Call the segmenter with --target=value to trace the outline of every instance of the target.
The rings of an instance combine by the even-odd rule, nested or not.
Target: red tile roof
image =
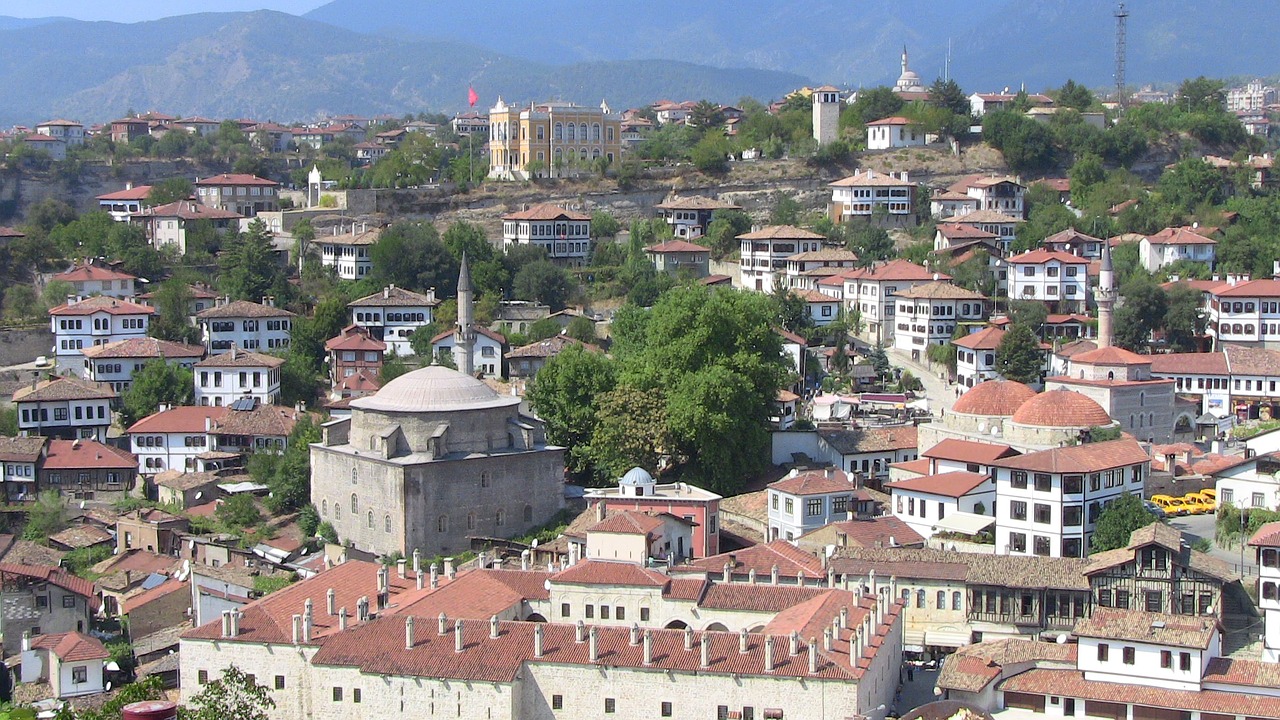
[[[710,248],[690,242],[679,240],[671,240],[665,242],[649,246],[645,248],[645,252],[658,254],[669,253],[705,253],[710,252]]]
[[[50,583],[69,591],[87,598],[94,598],[94,587],[92,582],[71,574],[60,568],[47,566],[31,565],[21,565],[9,563],[0,563],[0,576],[6,575],[19,576]]]
[[[198,180],[193,184],[198,187],[203,186],[262,186],[279,187],[279,183],[249,174],[223,174]]]
[[[587,528],[587,532],[649,535],[663,526],[663,520],[659,517],[645,513],[630,511],[624,511],[611,514],[606,519]]]
[[[914,478],[899,480],[888,484],[887,489],[892,490],[905,490],[958,498],[971,492],[990,479],[986,474],[963,471],[954,471],[945,473]]]
[[[1199,228],[1178,227],[1176,228],[1166,228],[1157,233],[1147,236],[1147,241],[1154,245],[1216,245],[1217,241],[1202,234],[1203,230]]]
[[[997,688],[1007,693],[1016,692],[1079,698],[1088,701],[1098,701],[1186,711],[1255,717],[1280,718],[1280,698],[1209,690],[1193,691],[1171,689],[1137,684],[1086,680],[1079,670],[1035,668],[1003,681]]]
[[[769,485],[769,489],[798,496],[822,494],[840,492],[848,492],[859,489],[857,483],[842,470],[837,468],[824,468],[826,469],[801,472],[774,482]]]
[[[367,329],[354,325],[350,325],[343,329],[339,335],[326,341],[324,348],[328,351],[346,350],[353,351],[366,351],[385,352],[387,347],[385,342],[372,338]]]
[[[1150,643],[1207,650],[1218,629],[1216,618],[1157,613],[1134,610],[1098,607],[1086,618],[1077,623],[1074,631],[1077,636],[1121,641]]]
[[[1045,427],[1070,427],[1087,428],[1110,425],[1113,421],[1105,409],[1095,401],[1079,392],[1066,389],[1056,389],[1042,392],[1024,402],[1012,416],[1012,421],[1017,424]]]
[[[21,462],[33,463],[39,458],[45,446],[47,438],[39,436],[17,437],[0,436],[0,461]]]
[[[943,223],[936,226],[936,231],[945,237],[952,240],[969,239],[998,239],[999,235],[981,229],[972,224],[952,223]]]
[[[997,349],[1006,332],[998,327],[986,327],[978,331],[952,341],[953,345],[972,350],[992,350]]]
[[[35,386],[26,386],[14,391],[13,402],[46,402],[68,400],[113,399],[119,395],[107,384],[85,380],[72,376],[64,376],[38,382]]]
[[[772,225],[759,230],[739,235],[737,239],[742,240],[765,240],[778,239],[789,240],[793,239],[808,240],[826,240],[825,236],[810,231],[787,225]]]
[[[1272,279],[1264,279],[1241,282],[1234,284],[1223,284],[1214,289],[1209,291],[1214,297],[1239,297],[1243,298],[1260,297],[1280,297],[1280,280]]]
[[[133,454],[93,440],[85,439],[69,440],[53,439],[49,441],[47,454],[41,467],[48,469],[83,469],[92,468],[115,469],[137,469],[137,459]]]
[[[1021,383],[1004,380],[988,380],[977,385],[963,393],[953,406],[953,412],[985,416],[1012,416],[1027,401],[1036,395],[1035,391]]]
[[[847,545],[866,547],[875,547],[878,542],[882,546],[891,546],[922,545],[926,540],[897,516],[885,515],[865,520],[851,520],[835,522],[825,526],[845,535]],[[826,528],[821,528],[805,535],[821,532]]]
[[[228,220],[241,218],[242,216],[234,212],[206,205],[190,200],[182,200],[144,209],[136,213],[132,213],[130,217],[153,217],[170,218],[175,217],[185,220]]]
[[[540,203],[522,211],[513,213],[503,216],[504,220],[551,221],[555,220],[588,221],[592,218],[588,215],[572,211],[550,203]]]
[[[295,314],[280,308],[244,300],[239,300],[220,305],[216,305],[200,312],[195,316],[199,319],[226,318],[247,318],[284,317],[291,317]]]
[[[1055,260],[1063,264],[1082,265],[1088,265],[1089,259],[1059,251],[1053,251],[1042,249],[1037,249],[1008,258],[1007,262],[1011,265],[1016,264],[1043,264]]]
[[[99,312],[105,312],[112,315],[154,315],[158,311],[154,308],[106,296],[93,296],[73,303],[60,305],[48,311],[50,315],[59,316],[80,316],[89,315]]]
[[[127,200],[145,200],[149,195],[152,186],[148,185],[141,185],[97,196],[96,199],[100,201]]]
[[[1016,455],[1020,453],[1008,445],[1003,444],[982,442],[952,438],[943,440],[925,452],[921,453],[922,457],[986,465],[997,459]]]
[[[72,283],[88,281],[136,281],[137,277],[127,273],[119,273],[112,269],[90,263],[82,263],[64,273],[59,273],[54,276],[55,281],[62,281]]]
[[[1280,521],[1274,521],[1262,525],[1249,540],[1249,545],[1259,547],[1280,547]]]
[[[851,279],[880,282],[887,281],[915,281],[948,280],[953,279],[949,275],[933,272],[924,267],[900,258],[851,271],[847,276]]]
[[[1092,365],[1116,366],[1123,365],[1151,365],[1152,357],[1138,354],[1119,347],[1109,346],[1074,355],[1071,359],[1073,363],[1077,362]]]
[[[59,633],[61,634],[42,635],[32,639],[31,647],[49,649],[64,663],[104,659],[108,659],[110,655],[103,644],[97,639],[78,632]]]
[[[191,592],[189,583],[170,578],[159,585],[136,595],[131,596],[125,599],[123,605],[123,610],[126,615],[154,601],[167,596],[175,592]]]
[[[1093,472],[1143,463],[1149,459],[1145,451],[1133,438],[1121,438],[1116,440],[1055,448],[997,460],[992,464],[1000,467],[1021,470],[1054,473],[1070,473]]]
[[[230,412],[229,408],[209,406],[183,406],[155,413],[135,423],[127,429],[127,433],[204,433],[206,429],[206,419],[215,421],[222,419],[225,414]]]
[[[777,566],[780,577],[795,578],[802,571],[809,577],[819,577],[823,572],[821,561],[813,554],[799,548],[784,540],[777,540],[764,544],[756,545],[734,551],[692,561],[691,566],[712,573],[722,573],[725,563],[732,563],[732,573],[739,575],[747,575],[753,569],[760,579],[770,578],[773,567]]]
[[[127,339],[83,349],[82,354],[86,357],[93,359],[115,358],[140,359],[164,358],[168,359],[185,358],[199,358],[204,356],[205,350],[203,346],[185,344],[149,337]]]
[[[628,562],[612,562],[600,560],[582,561],[552,576],[550,582],[560,584],[573,584],[592,585],[596,584],[643,587],[664,587],[668,580],[667,576]]]

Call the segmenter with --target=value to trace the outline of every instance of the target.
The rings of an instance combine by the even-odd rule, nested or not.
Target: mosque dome
[[[1028,426],[1059,428],[1088,428],[1111,425],[1113,421],[1108,412],[1094,400],[1076,391],[1065,389],[1055,389],[1041,393],[1023,403],[1014,414],[1012,418],[1013,423]]]
[[[1036,396],[1036,392],[1026,385],[1018,382],[1003,380],[990,380],[981,383],[966,391],[955,403],[952,410],[957,413],[991,417],[1005,417],[1012,416],[1026,402]]]
[[[363,410],[395,412],[431,412],[505,407],[518,404],[519,398],[501,395],[481,381],[458,371],[439,365],[432,365],[405,374],[392,380],[373,395],[353,400],[350,406]]]

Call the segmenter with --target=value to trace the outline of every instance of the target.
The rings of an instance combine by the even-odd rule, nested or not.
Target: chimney
[[[292,638],[293,644],[297,645],[301,642],[302,630],[302,617],[299,613],[292,615]]]
[[[815,638],[811,638],[810,643],[807,649],[809,669],[810,674],[815,674],[817,671],[817,661],[818,657]]]
[[[842,629],[847,629],[849,625],[849,608],[845,606],[840,609],[839,619],[840,627]]]
[[[379,567],[377,574],[377,592],[379,596],[387,592],[389,583],[389,569],[385,564]]]
[[[462,619],[459,619],[455,621],[454,631],[455,637],[455,653],[461,653],[464,648],[463,623]]]
[[[539,623],[534,626],[533,634],[534,648],[534,657],[539,658],[543,657],[543,624]]]
[[[601,501],[596,504],[596,522],[601,522],[605,520],[607,516],[607,508],[605,502]]]
[[[805,574],[803,570],[798,570],[797,577],[797,585],[801,587],[805,586]]]
[[[834,568],[828,565],[827,570],[827,588],[835,588],[836,578]],[[824,564],[828,563],[825,554],[823,556]]]
[[[592,626],[588,632],[589,648],[589,659],[591,662],[595,662],[599,659],[598,648],[598,627]]]
[[[231,611],[230,620],[231,618],[231,637],[235,637],[239,635],[240,629],[240,622],[243,616],[242,610],[236,609]]]
[[[302,616],[302,636],[303,642],[308,643],[312,642],[313,621],[311,613],[308,612]]]
[[[530,568],[531,554],[531,550],[526,549],[521,552],[521,571],[528,571]]]
[[[753,568],[749,570],[748,576],[748,580],[749,584],[754,585],[757,583],[756,570]]]
[[[434,589],[438,588],[439,582],[439,571],[436,564],[432,563],[429,569],[430,583],[430,587]]]
[[[438,617],[438,635],[441,636],[445,635],[447,631],[447,621],[448,623],[447,615],[443,612],[441,612]]]
[[[582,643],[586,641],[586,627],[583,621],[579,619],[575,626],[575,643]]]
[[[793,657],[799,654],[800,640],[799,634],[797,631],[793,631],[790,635],[789,640],[790,640],[789,647],[789,655]]]
[[[851,661],[855,662],[862,657],[864,637],[861,624],[855,629],[851,644],[850,650],[851,654]]]
[[[362,596],[357,602],[357,622],[367,622],[369,619],[369,600],[367,596]]]
[[[419,571],[415,573],[416,590],[422,590],[425,585],[425,577],[423,573]]]
[[[687,652],[693,650],[694,636],[694,632],[692,628],[686,627],[683,632],[684,648]]]
[[[329,588],[326,593],[327,603],[327,613],[330,617],[336,614],[336,592],[334,588]]]
[[[347,629],[348,617],[346,606],[340,608],[338,613],[339,629],[340,631],[344,631]]]
[[[745,627],[739,631],[739,654],[746,654],[748,651],[749,636],[746,628]]]
[[[480,569],[484,569],[488,567],[488,559],[486,551],[479,551],[477,554],[477,567]]]
[[[389,299],[390,291],[390,287],[389,286],[385,287],[384,286],[383,297],[385,299]]]
[[[422,569],[421,566],[421,552],[419,549],[415,548],[412,554],[413,564],[413,570],[415,574],[420,574]]]
[[[642,635],[643,655],[643,664],[646,666],[652,665],[652,633],[650,629],[645,628]]]
[[[223,610],[221,613],[222,629],[221,634],[223,638],[227,638],[232,637],[231,620],[231,610]],[[24,631],[23,638],[23,649],[28,651],[30,642],[30,631]]]
[[[827,480],[833,478],[834,474],[834,468],[830,466],[824,467],[824,476]]]
[[[400,579],[406,579],[407,560],[403,558],[397,559],[397,572]]]
[[[629,644],[632,646],[637,646],[640,642],[640,629],[637,623],[633,623],[630,629],[629,640]]]
[[[730,582],[731,576],[731,567],[730,563],[726,562],[723,567],[723,571],[722,582],[726,584]]]
[[[771,571],[771,585],[778,585],[779,579],[779,569],[777,564],[773,564]]]
[[[873,597],[878,597],[878,589],[876,583],[875,570],[871,569],[868,574],[868,586],[870,593]]]
[[[767,634],[764,638],[764,668],[765,672],[773,672],[774,668],[773,649],[773,637]]]
[[[410,651],[414,646],[414,619],[412,615],[405,617],[405,648]]]
[[[490,622],[490,638],[499,638],[499,621],[496,615],[491,615]]]
[[[832,647],[832,634],[830,628],[824,628],[823,635],[823,647],[825,651],[831,651]]]
[[[701,636],[700,651],[700,667],[705,668],[709,667],[710,662],[709,653],[709,636],[705,633]]]
[[[451,580],[455,578],[454,558],[450,557],[446,557],[444,560],[444,573],[447,579]]]

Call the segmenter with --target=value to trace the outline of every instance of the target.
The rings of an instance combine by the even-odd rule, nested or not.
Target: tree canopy
[[[1039,381],[1043,364],[1043,355],[1039,345],[1039,340],[1028,326],[1014,323],[1001,340],[996,352],[996,369],[1005,379],[1023,383],[1031,383]]]
[[[1154,523],[1157,519],[1153,514],[1147,511],[1139,496],[1126,493],[1112,501],[1102,512],[1099,517],[1090,541],[1090,553],[1097,553],[1126,546],[1133,531]]]
[[[162,358],[154,358],[145,363],[142,368],[134,373],[130,386],[124,393],[122,399],[127,423],[135,422],[156,412],[161,404],[168,404],[176,407],[192,404],[194,399],[194,382],[193,371],[174,362],[169,362]]]

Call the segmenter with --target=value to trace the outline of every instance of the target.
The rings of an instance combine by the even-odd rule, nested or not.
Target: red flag
[[[479,97],[473,87],[469,87],[468,94],[469,107],[474,107],[478,101]]]

